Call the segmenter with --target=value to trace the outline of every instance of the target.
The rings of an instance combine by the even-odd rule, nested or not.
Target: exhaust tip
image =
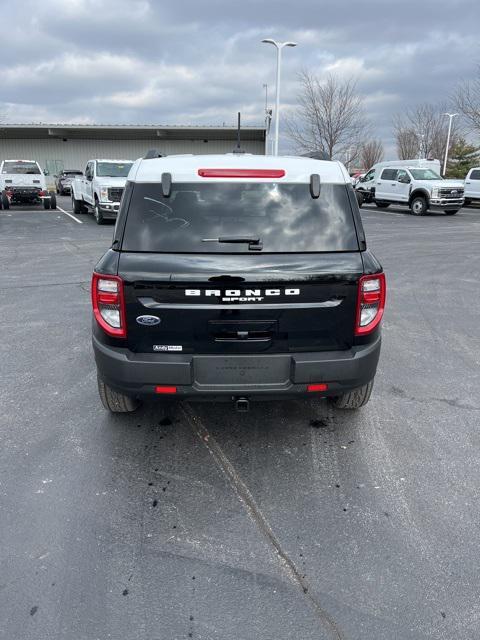
[[[239,412],[248,412],[249,410],[249,406],[250,404],[248,399],[246,398],[237,398],[235,402],[235,407],[238,413]]]

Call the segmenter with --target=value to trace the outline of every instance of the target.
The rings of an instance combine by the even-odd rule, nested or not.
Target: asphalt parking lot
[[[356,413],[334,412],[324,401],[254,404],[249,414],[238,414],[228,405],[147,403],[136,415],[110,416],[98,400],[90,334],[89,280],[92,268],[111,240],[113,225],[97,226],[90,214],[72,218],[69,198],[58,198],[65,212],[39,209],[0,211],[1,374],[0,457],[0,637],[10,640],[225,639],[463,640],[480,637],[479,561],[480,359],[480,209],[464,209],[455,216],[434,215],[418,218],[392,206],[386,212],[367,206],[362,209],[368,242],[387,272],[389,289],[381,362],[371,403]]]

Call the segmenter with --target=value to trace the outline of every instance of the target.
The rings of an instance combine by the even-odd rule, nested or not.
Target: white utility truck
[[[442,210],[448,215],[455,215],[464,203],[464,183],[459,180],[445,180],[440,175],[440,162],[436,160],[404,160],[379,163],[373,166],[355,186],[357,201],[361,207],[363,203],[374,202],[379,208],[385,208],[393,204],[408,206],[413,215],[425,215],[430,210]]]
[[[128,160],[93,159],[88,161],[83,176],[79,176],[74,179],[71,186],[72,207],[75,214],[86,213],[90,209],[93,213],[97,224],[103,224],[104,220],[116,218],[127,177],[133,162]]]
[[[55,194],[48,191],[45,175],[37,161],[31,160],[3,160],[0,165],[0,187],[1,193],[0,204],[2,209],[9,209],[11,205],[34,205],[43,204],[45,209],[56,209],[56,198]]]

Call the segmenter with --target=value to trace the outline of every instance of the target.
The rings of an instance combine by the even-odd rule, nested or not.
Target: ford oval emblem
[[[149,315],[141,315],[136,318],[136,322],[141,325],[146,326],[152,326],[160,324],[161,320],[161,319],[155,316]]]

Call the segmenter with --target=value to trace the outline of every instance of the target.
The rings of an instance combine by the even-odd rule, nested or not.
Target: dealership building
[[[51,174],[57,174],[63,169],[83,169],[89,159],[96,158],[121,159],[135,159],[144,155],[150,149],[156,149],[164,155],[189,153],[196,154],[210,154],[231,152],[236,145],[237,135],[237,127],[217,126],[108,125],[46,124],[9,124],[1,123],[0,128],[0,161],[6,159],[18,159],[35,160]],[[241,145],[245,152],[256,154],[265,154],[266,142],[265,127],[241,126]]]

